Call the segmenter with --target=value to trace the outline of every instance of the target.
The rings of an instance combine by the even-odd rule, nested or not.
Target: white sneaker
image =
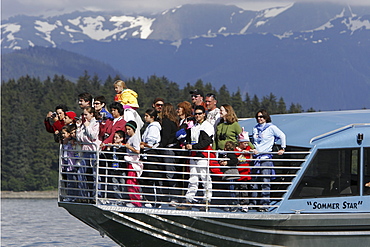
[[[249,211],[248,206],[244,205],[243,207],[242,205],[241,211],[244,212],[248,212]]]
[[[147,208],[152,208],[154,206],[150,203],[147,203],[143,205]]]
[[[108,200],[104,199],[99,199],[99,200],[102,205],[106,205],[108,202]]]
[[[171,207],[175,207],[179,204],[178,201],[175,200],[171,200],[170,204],[168,205]]]
[[[136,206],[132,203],[126,203],[126,207],[134,208]]]

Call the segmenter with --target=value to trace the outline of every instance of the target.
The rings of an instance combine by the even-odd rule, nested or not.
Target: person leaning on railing
[[[136,133],[137,129],[137,125],[135,121],[130,121],[126,123],[126,133],[127,137],[129,137],[126,143],[126,147],[127,155],[124,157],[127,162],[128,171],[127,174],[128,178],[126,179],[127,189],[131,202],[127,203],[126,202],[126,206],[131,207],[142,207],[141,199],[142,200],[140,187],[139,186],[138,178],[142,175],[143,169],[143,164],[139,161],[140,147],[141,138],[139,132]]]
[[[198,158],[208,158],[209,154],[208,150],[212,150],[211,146],[212,142],[212,138],[214,134],[214,126],[207,121],[205,121],[206,114],[205,113],[205,108],[202,106],[195,106],[194,114],[196,121],[195,125],[190,129],[190,135],[187,136],[188,140],[187,139],[186,149],[192,150],[191,155]],[[212,183],[210,175],[208,169],[208,161],[205,159],[197,159],[193,158],[195,159],[190,159],[190,175],[188,189],[186,195],[186,200],[187,204],[177,207],[179,209],[188,209],[192,208],[190,204],[198,202],[195,198],[196,194],[198,190],[199,179],[202,179],[204,190],[203,203],[210,203],[212,196]]]
[[[251,181],[250,170],[249,165],[250,165],[249,161],[252,157],[251,150],[256,148],[250,141],[248,132],[244,131],[244,128],[242,128],[242,133],[238,135],[238,146],[234,150],[237,151],[236,155],[239,161],[238,166],[238,170],[241,177],[237,180],[236,189],[239,195],[238,198],[241,198],[239,202],[241,206],[240,210],[243,212],[248,212],[249,199],[247,199],[249,195],[247,191],[249,188],[249,184],[245,182]]]
[[[63,176],[67,179],[66,186],[67,188],[71,188],[66,191],[67,196],[62,201],[73,202],[77,199],[72,196],[77,196],[78,194],[76,190],[77,186],[76,179],[77,181],[76,172],[77,170],[75,166],[76,164],[76,159],[74,159],[75,155],[75,141],[72,135],[72,133],[76,131],[77,126],[74,124],[64,126],[61,130],[61,134],[63,138],[62,145],[64,151],[63,154],[64,157],[63,162],[62,172],[66,172],[65,176]]]
[[[235,206],[238,204],[236,197],[235,188],[235,180],[241,179],[238,171],[237,166],[239,162],[237,157],[235,153],[224,153],[220,152],[220,157],[228,159],[218,161],[221,167],[228,167],[226,168],[221,168],[223,175],[222,180],[225,183],[221,183],[220,189],[227,191],[220,194],[225,197],[226,197],[221,204],[225,204],[229,207],[223,207],[222,210],[229,212],[236,212],[239,208]],[[224,146],[224,151],[234,151],[236,145],[231,141],[227,141]]]
[[[113,142],[110,146],[110,144],[106,145],[105,152],[101,152],[101,158],[110,160],[104,164],[109,167],[108,172],[109,178],[108,176],[108,181],[109,185],[107,186],[109,191],[107,197],[110,198],[122,199],[126,199],[125,195],[122,193],[125,192],[125,186],[126,182],[124,177],[126,176],[126,171],[127,167],[126,162],[120,162],[124,160],[126,151],[125,142],[124,144],[125,138],[125,134],[123,130],[119,130],[114,133]],[[114,191],[115,193],[110,192]]]
[[[176,137],[176,133],[178,129],[178,120],[176,112],[173,105],[169,103],[165,103],[162,108],[160,115],[160,122],[162,127],[161,132],[161,141],[159,145],[160,148],[163,148],[159,153],[165,156],[163,158],[164,167],[166,174],[165,173],[166,178],[164,181],[164,186],[169,188],[166,191],[168,195],[168,199],[166,199],[173,207],[178,201],[178,197],[181,193],[181,191],[175,188],[179,187],[177,182],[178,176],[178,169],[180,168],[174,165],[178,161],[174,158],[175,152],[171,149],[178,148],[178,142]]]
[[[237,137],[242,131],[241,126],[239,125],[237,116],[232,106],[227,104],[223,104],[220,108],[220,115],[221,119],[217,126],[217,129],[215,135],[214,142],[212,148],[215,150],[223,150],[224,146],[227,141],[231,141],[236,144],[237,144]]]
[[[96,160],[96,152],[99,147],[101,143],[98,137],[99,133],[99,123],[96,119],[97,115],[95,110],[92,106],[88,106],[84,108],[83,114],[85,121],[83,124],[81,119],[76,122],[77,128],[76,136],[78,141],[82,143],[92,143],[90,144],[82,144],[82,151],[90,151],[88,152],[84,152],[83,157],[84,157],[83,162],[84,166],[81,166],[77,172],[82,173],[96,174],[96,170],[95,165],[93,161]],[[94,196],[95,192],[93,183],[90,183],[86,188],[86,184],[82,183],[78,183],[81,189],[85,189],[89,188],[90,191],[83,191],[83,196]],[[83,180],[94,181],[94,176],[88,176],[82,175],[79,177]]]
[[[265,175],[260,177],[255,176],[253,179],[257,182],[265,182],[262,184],[252,184],[252,190],[258,190],[260,186],[261,190],[262,188],[261,196],[264,199],[259,200],[259,204],[257,204],[257,199],[251,199],[250,204],[253,208],[253,205],[270,205],[270,191],[271,183],[270,185],[271,178],[275,173],[273,166],[273,162],[268,159],[272,159],[272,154],[268,154],[268,152],[271,152],[274,144],[276,140],[281,139],[281,148],[278,152],[278,155],[282,155],[284,153],[286,145],[286,137],[284,133],[276,126],[271,123],[271,118],[267,111],[263,109],[257,112],[255,116],[256,120],[258,124],[254,127],[253,132],[253,136],[255,149],[252,150],[256,159],[254,166],[252,170],[252,174]],[[268,207],[260,207],[256,210],[261,211],[268,211]],[[256,198],[259,194],[256,192],[252,192],[252,197]],[[263,168],[259,168],[260,165]]]
[[[143,157],[144,169],[142,177],[146,179],[141,180],[141,185],[148,185],[142,187],[147,202],[143,205],[146,207],[158,207],[161,205],[157,203],[163,200],[160,195],[162,193],[163,180],[164,176],[162,172],[157,172],[163,170],[163,166],[159,164],[161,159],[152,155],[157,155],[157,151],[151,148],[157,148],[161,140],[161,131],[162,127],[158,121],[157,110],[153,109],[147,109],[144,117],[145,121],[148,125],[145,130],[142,136],[142,141],[140,144],[141,152],[148,155]]]

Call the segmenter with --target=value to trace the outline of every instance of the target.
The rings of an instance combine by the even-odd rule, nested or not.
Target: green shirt
[[[217,125],[217,129],[216,134],[214,139],[213,148],[215,150],[224,150],[225,143],[228,141],[232,141],[236,146],[238,143],[238,138],[237,140],[238,135],[242,132],[242,129],[237,121],[231,124],[222,122],[221,122]],[[221,138],[224,137],[226,138]]]

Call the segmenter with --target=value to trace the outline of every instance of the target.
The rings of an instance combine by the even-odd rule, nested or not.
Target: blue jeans
[[[262,176],[260,177],[256,177],[255,176],[254,181],[259,182],[263,182],[266,184],[252,184],[251,189],[253,190],[257,190],[261,189],[260,195],[263,199],[259,200],[259,205],[269,205],[270,203],[270,192],[271,186],[270,182],[271,180],[271,176]],[[252,169],[252,174],[268,175],[272,175],[272,168],[262,168],[258,169],[254,168],[256,169]],[[273,162],[271,161],[260,161],[260,166],[264,166],[273,167]],[[258,192],[253,191],[250,195],[254,198],[258,197]],[[253,198],[250,202],[250,205],[257,205],[257,200]]]
[[[81,160],[81,167],[79,167],[78,172],[78,180],[83,182],[79,182],[79,188],[82,189],[80,194],[84,197],[94,197],[95,195],[95,178],[97,175],[97,170],[95,166],[96,154],[91,152],[87,152],[83,155],[84,159]],[[98,176],[98,180],[100,181],[100,176]],[[100,185],[99,183],[98,189],[100,189]],[[92,174],[90,175],[84,175],[86,174]],[[87,180],[90,183],[86,183]],[[100,196],[100,191],[98,195]]]

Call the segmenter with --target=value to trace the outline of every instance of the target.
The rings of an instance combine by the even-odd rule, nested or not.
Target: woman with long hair
[[[237,145],[238,141],[237,139],[238,135],[242,132],[242,129],[239,124],[237,116],[234,110],[231,105],[227,104],[223,104],[220,108],[220,115],[221,119],[218,125],[217,126],[216,134],[214,140],[213,149],[216,150],[223,150],[226,142],[231,141]]]
[[[177,107],[176,111],[179,118],[179,127],[181,128],[188,125],[186,124],[193,119],[192,112],[192,107],[191,103],[187,101],[183,101],[178,104]]]
[[[157,171],[163,170],[163,166],[159,164],[161,160],[153,155],[157,155],[157,151],[154,148],[158,147],[161,140],[161,131],[162,127],[158,121],[157,110],[153,108],[146,110],[144,118],[146,123],[149,123],[142,136],[142,141],[140,145],[141,150],[147,155],[144,160],[144,171],[142,177],[145,177],[140,181],[144,185],[142,189],[145,195],[145,199],[148,201],[143,205],[146,207],[158,207],[161,205],[157,203],[162,201],[161,194],[163,194],[161,188],[163,185],[163,173]],[[160,180],[157,178],[161,178]]]
[[[170,103],[165,103],[160,114],[160,120],[162,128],[161,133],[161,141],[159,147],[164,148],[169,148],[173,149],[178,147],[178,141],[177,143],[176,133],[178,129],[178,120],[176,112],[172,104]],[[167,157],[163,158],[164,168],[166,171],[166,178],[169,180],[165,180],[165,186],[170,187],[168,190],[169,197],[169,201],[171,206],[175,206],[178,201],[176,195],[182,194],[180,193],[182,192],[174,187],[178,187],[177,182],[173,180],[177,177],[176,174],[175,158]],[[175,152],[172,150],[163,150],[161,154],[168,156],[175,156]]]
[[[96,169],[91,161],[95,159],[97,154],[93,151],[97,151],[99,149],[101,142],[99,139],[99,122],[96,120],[98,116],[94,108],[90,106],[86,106],[83,111],[83,115],[86,122],[82,123],[82,120],[78,120],[76,124],[77,126],[76,136],[78,141],[82,143],[82,150],[87,152],[82,153],[84,158],[82,163],[84,165],[78,169],[78,173],[84,174],[85,173],[96,174]],[[86,186],[86,183],[79,183],[79,187],[82,189],[89,189],[89,191],[82,191],[82,196],[94,196],[95,190],[91,183],[90,186]],[[94,176],[79,175],[77,180],[84,181],[94,181]]]

